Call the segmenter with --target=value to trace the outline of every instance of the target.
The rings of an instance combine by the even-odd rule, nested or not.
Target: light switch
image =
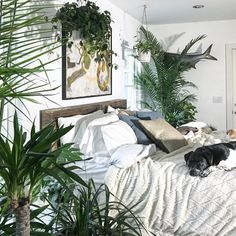
[[[219,96],[213,96],[213,103],[222,103],[223,101],[223,97]]]

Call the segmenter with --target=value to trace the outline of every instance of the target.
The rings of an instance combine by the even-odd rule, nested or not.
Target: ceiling
[[[147,6],[146,10],[147,20],[147,24],[157,24],[180,23],[187,22],[208,21],[221,20],[236,19],[236,0],[108,0],[123,10],[128,14],[139,20],[139,21],[146,24],[146,21],[142,21],[143,15],[144,4]],[[204,5],[204,8],[198,9],[194,9],[192,5]]]

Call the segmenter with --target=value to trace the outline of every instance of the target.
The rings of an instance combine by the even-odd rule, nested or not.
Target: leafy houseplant
[[[165,52],[154,35],[149,31],[145,30],[142,26],[140,29],[142,32],[146,41],[152,45],[152,61],[149,63],[144,63],[142,72],[137,75],[135,79],[137,85],[140,85],[146,97],[145,101],[143,101],[143,105],[153,110],[159,109],[162,113],[167,121],[175,127],[188,122],[195,120],[196,108],[191,102],[195,100],[195,96],[189,92],[187,88],[190,87],[196,88],[195,84],[184,79],[182,74],[186,71],[190,70],[193,66],[189,61],[185,60],[186,53],[193,45],[205,36],[201,36],[190,42],[185,48],[181,54],[170,54]]]
[[[95,60],[99,62],[103,60],[108,54],[110,55],[114,53],[113,51],[109,49],[110,45],[111,33],[111,19],[109,11],[100,12],[100,8],[94,3],[86,0],[85,1],[81,0],[86,3],[84,5],[73,2],[74,3],[66,3],[58,10],[56,14],[52,19],[52,23],[54,24],[54,28],[57,28],[57,24],[56,26],[55,23],[60,23],[62,27],[62,36],[58,35],[58,40],[62,40],[67,42],[70,48],[73,42],[72,35],[73,31],[78,31],[80,35],[80,45],[83,50],[85,55],[87,54],[95,56]]]
[[[48,201],[53,213],[49,212],[50,216],[54,215],[51,220],[54,224],[48,223],[53,226],[49,231],[54,235],[83,236],[112,235],[120,235],[141,236],[142,234],[141,230],[148,232],[143,225],[140,219],[133,214],[132,209],[128,208],[119,201],[110,201],[111,194],[106,185],[100,185],[97,189],[92,179],[90,179],[88,183],[88,188],[81,187],[77,190],[79,193],[79,198],[72,198],[65,193],[61,194],[61,190],[59,187],[58,190],[57,199],[50,197],[50,192],[44,194],[44,196]],[[55,185],[54,192],[59,185]],[[71,191],[73,191],[77,188],[72,187]],[[132,224],[128,223],[132,221]]]
[[[19,124],[17,115],[15,115],[13,125],[14,137],[5,138],[3,122],[6,116],[5,107],[11,105],[29,119],[28,115],[20,110],[21,105],[27,109],[24,100],[35,102],[34,97],[45,96],[56,88],[48,88],[48,78],[44,79],[42,75],[48,76],[45,67],[56,59],[42,62],[41,57],[53,51],[62,45],[52,41],[51,29],[47,27],[47,21],[42,12],[45,6],[40,4],[36,5],[31,1],[25,0],[2,0],[0,7],[0,48],[1,52],[0,63],[0,170],[1,194],[0,209],[2,213],[0,221],[0,235],[12,235],[11,228],[16,225],[15,232],[17,236],[23,235],[26,236],[30,234],[30,205],[32,198],[38,188],[41,184],[41,178],[45,175],[52,175],[64,184],[60,177],[62,172],[75,179],[80,181],[81,179],[68,169],[64,167],[63,163],[59,163],[57,158],[62,152],[65,147],[59,150],[52,151],[50,148],[51,143],[58,139],[69,130],[65,128],[55,131],[51,125],[36,133],[34,125],[32,127],[29,141],[26,140],[27,133],[23,131],[23,127]],[[14,213],[16,217],[15,220],[7,221]],[[17,99],[17,104],[14,103],[14,99]],[[8,212],[9,207],[12,210]]]
[[[44,62],[40,60],[41,57],[50,53],[60,46],[57,42],[52,42],[51,29],[45,26],[47,23],[45,16],[41,13],[44,7],[40,4],[32,8],[32,2],[24,0],[2,0],[0,7],[0,48],[1,52],[0,63],[0,132],[4,132],[4,126],[3,126],[5,110],[6,106],[12,105],[16,109],[21,112],[19,104],[27,109],[24,105],[25,100],[35,102],[33,97],[44,96],[49,92],[57,88],[49,88],[45,66],[54,61],[54,60]],[[45,79],[42,75],[40,78],[36,75],[38,73],[45,74]],[[18,105],[15,106],[14,99],[17,99]],[[24,113],[24,115],[28,117],[28,115]]]
[[[153,46],[152,48],[152,44],[146,41],[147,42],[142,41],[138,41],[136,45],[135,43],[134,49],[137,49],[138,52],[146,52],[146,53],[152,50]]]
[[[150,43],[146,41],[141,41],[141,40],[139,41],[135,44],[134,49],[137,50],[138,54],[138,58],[140,62],[150,62],[151,56],[151,51],[153,48],[151,43],[150,45]]]
[[[53,124],[47,126],[43,129],[35,133],[35,127],[33,124],[30,134],[30,138],[27,142],[27,135],[19,125],[17,116],[15,113],[14,120],[14,137],[12,143],[0,136],[0,151],[1,155],[0,164],[0,175],[4,183],[4,187],[10,201],[5,203],[10,205],[11,209],[15,212],[16,218],[16,235],[23,235],[25,236],[30,235],[30,204],[33,193],[39,189],[42,184],[42,179],[46,176],[51,176],[63,184],[64,188],[68,189],[66,184],[62,175],[64,173],[82,185],[86,186],[82,179],[70,170],[76,167],[65,167],[66,164],[76,161],[74,159],[70,160],[67,159],[62,161],[58,158],[64,149],[68,149],[70,145],[66,145],[54,151],[52,149],[52,144],[71,129],[72,127],[61,128],[55,131]],[[77,159],[80,159],[78,155]]]

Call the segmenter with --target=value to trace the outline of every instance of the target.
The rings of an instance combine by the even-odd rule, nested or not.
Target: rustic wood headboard
[[[106,110],[109,105],[115,108],[123,108],[123,109],[127,108],[127,101],[124,99],[117,99],[115,100],[111,100],[102,102],[86,104],[82,105],[64,107],[42,110],[40,112],[40,129],[51,123],[56,121],[58,117],[66,117],[76,115],[82,115],[87,114],[93,112],[97,110],[101,110],[106,111]]]

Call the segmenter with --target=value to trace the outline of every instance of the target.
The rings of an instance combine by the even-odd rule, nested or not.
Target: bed
[[[221,142],[226,142],[230,140],[224,133],[219,131],[209,132],[197,132],[190,136],[186,136],[187,144],[173,150],[168,154],[158,148],[153,150],[153,144],[137,145],[133,136],[128,133],[124,135],[126,139],[119,147],[116,143],[118,139],[124,139],[118,135],[117,140],[113,141],[113,136],[110,136],[115,129],[114,135],[123,129],[129,129],[122,122],[118,121],[115,115],[116,108],[126,109],[126,100],[120,99],[98,103],[90,104],[86,105],[44,110],[40,112],[41,122],[41,127],[57,120],[61,117],[69,118],[71,116],[84,115],[88,113],[93,113],[99,110],[105,111],[109,107],[113,107],[114,110],[112,115],[106,116],[102,114],[102,119],[95,119],[91,122],[87,122],[87,127],[81,127],[83,122],[79,122],[75,123],[76,133],[82,130],[86,140],[81,141],[81,135],[74,134],[74,139],[84,144],[81,146],[90,156],[94,154],[94,158],[88,162],[83,162],[78,164],[86,170],[85,172],[77,172],[80,176],[86,180],[92,177],[96,184],[106,183],[113,195],[129,206],[135,206],[133,209],[136,215],[140,217],[148,230],[156,235],[171,235],[214,236],[212,235],[227,236],[236,235],[236,170],[233,169],[229,171],[215,167],[211,168],[211,173],[205,178],[189,176],[189,172],[184,160],[184,154],[201,146]],[[105,148],[99,148],[103,145],[107,146],[108,154],[103,152]],[[139,148],[137,155],[132,154]],[[99,152],[92,153],[93,148]],[[99,139],[93,139],[97,135]],[[104,116],[107,121],[104,123]]]
[[[126,109],[127,103],[125,99],[116,99],[107,101],[81,105],[72,106],[55,108],[51,109],[41,110],[40,113],[40,129],[51,123],[55,124],[55,128],[58,128],[58,119],[63,118],[61,119],[66,119],[71,117],[76,116],[84,115],[93,113],[97,111],[101,111],[106,112],[109,106],[116,108]],[[79,174],[86,182],[91,178],[93,178],[96,185],[97,186],[104,183],[105,176],[109,167],[109,159],[106,157],[101,157],[99,158],[86,161],[81,161],[76,164],[84,170],[84,171],[77,170],[77,174]],[[53,146],[56,147],[62,143],[58,142]]]

